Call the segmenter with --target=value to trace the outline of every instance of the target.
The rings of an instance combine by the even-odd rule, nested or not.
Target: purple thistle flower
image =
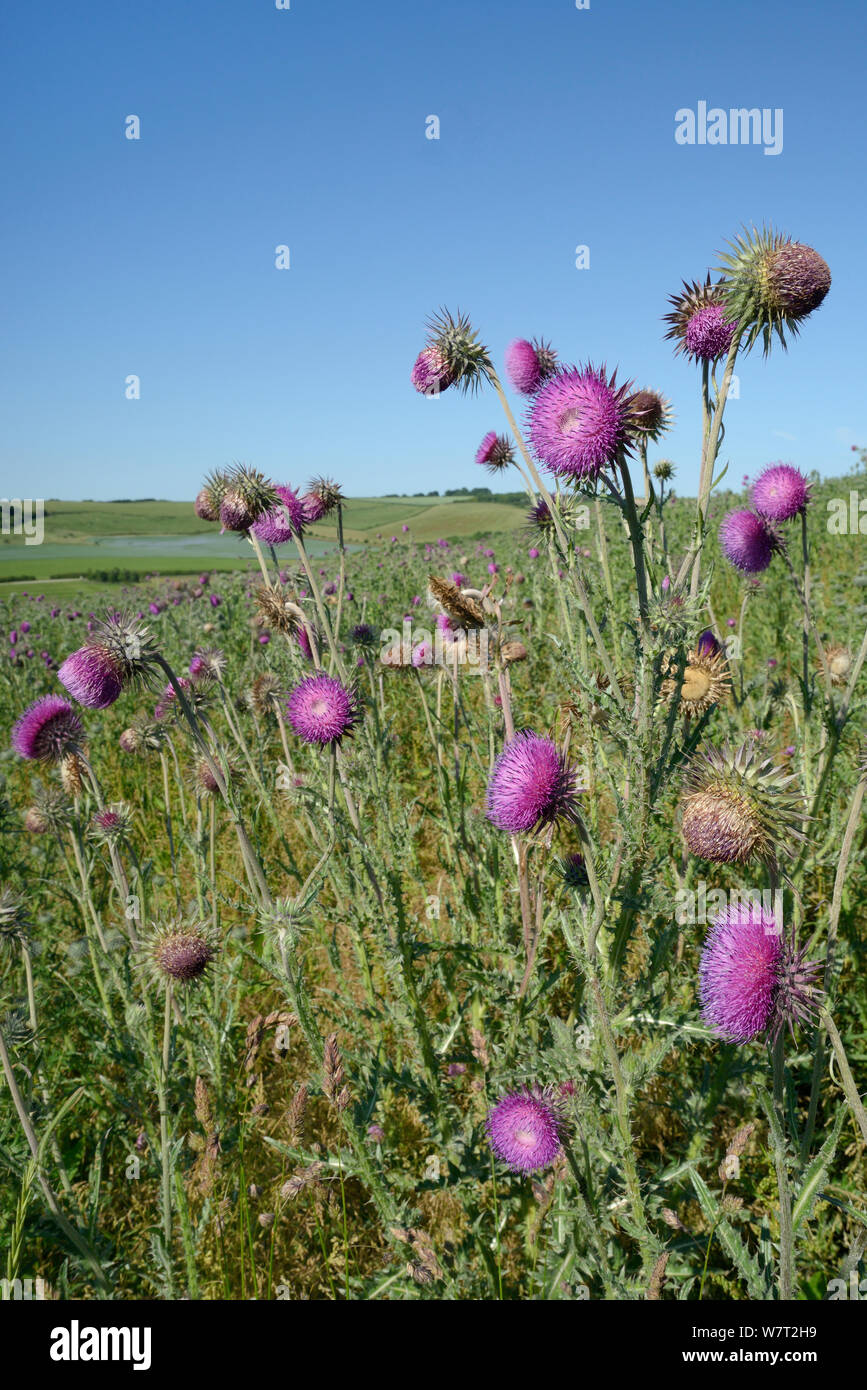
[[[498,435],[493,429],[485,435],[475,455],[475,463],[484,466],[494,473],[504,469],[514,461],[514,452],[511,440],[506,435]]]
[[[431,642],[425,639],[419,643],[413,648],[411,656],[412,664],[416,669],[433,665],[434,659],[434,654]]]
[[[805,960],[783,936],[782,924],[757,904],[740,904],[726,910],[713,923],[702,953],[699,972],[703,1018],[720,1036],[730,1042],[745,1043],[769,1031],[775,1038],[786,1021],[792,1029],[796,1020],[805,1021],[814,1010],[813,995],[819,992],[814,979],[818,966]]]
[[[718,304],[712,304],[697,310],[689,319],[684,330],[684,349],[686,354],[694,359],[710,362],[717,359],[728,352],[737,328],[737,322],[729,318],[724,307]]]
[[[749,510],[742,509],[731,512],[721,523],[719,537],[724,554],[731,564],[744,573],[755,574],[765,570],[769,565],[778,543],[776,536],[765,520]]]
[[[512,385],[520,394],[529,395],[535,394],[545,379],[553,373],[556,363],[556,355],[550,347],[543,343],[535,343],[522,339],[517,339],[508,345],[505,356],[506,371]]]
[[[529,831],[537,826],[550,823],[560,818],[572,818],[575,810],[575,795],[580,790],[575,772],[551,740],[537,735],[531,730],[523,730],[507,743],[494,765],[487,791],[487,817],[498,828],[512,834]]]
[[[27,708],[13,727],[11,738],[11,746],[22,758],[47,762],[58,762],[68,753],[79,748],[84,737],[83,725],[73,707],[64,698],[50,694],[37,700]]]
[[[514,1171],[528,1172],[548,1167],[561,1151],[561,1119],[552,1092],[546,1089],[530,1088],[506,1094],[489,1111],[486,1120],[486,1130],[491,1147],[495,1155]]]
[[[286,708],[288,717],[296,734],[307,743],[325,745],[337,743],[353,729],[359,718],[357,697],[333,677],[321,673],[304,679],[291,691]]]
[[[428,346],[419,353],[411,372],[411,381],[416,390],[425,395],[434,396],[447,389],[454,382],[454,376],[444,356],[437,347]]]
[[[810,490],[808,482],[798,469],[788,464],[779,463],[768,466],[760,475],[753,486],[752,499],[756,511],[769,520],[780,522],[790,520],[805,510],[810,498]]]
[[[279,485],[274,488],[282,504],[271,508],[249,528],[258,539],[270,545],[280,545],[302,535],[305,523],[314,519],[311,515],[306,500],[299,497],[295,491],[287,485]]]
[[[722,651],[722,647],[712,631],[708,629],[703,631],[698,638],[695,649],[698,656],[703,657],[713,657],[719,655]]]
[[[596,478],[605,466],[613,462],[619,449],[628,447],[628,429],[630,418],[626,403],[628,386],[616,387],[616,374],[609,380],[604,369],[596,369],[589,365],[583,368],[571,368],[560,371],[544,384],[535,398],[529,414],[529,436],[537,456],[555,474],[575,478]]]
[[[122,665],[110,650],[100,645],[90,645],[81,648],[69,655],[62,664],[57,673],[59,680],[79,703],[87,708],[104,709],[115,702],[123,691]]]

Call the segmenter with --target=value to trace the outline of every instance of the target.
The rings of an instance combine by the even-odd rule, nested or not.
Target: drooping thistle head
[[[489,1111],[486,1120],[486,1130],[493,1153],[514,1172],[531,1172],[549,1167],[561,1152],[564,1120],[556,1092],[550,1087],[532,1086],[503,1095]]]
[[[156,647],[147,627],[138,620],[126,614],[110,613],[95,629],[89,642],[66,658],[57,672],[58,678],[76,700],[86,708],[103,709],[114,703],[123,691],[137,685],[153,683],[156,667]]]
[[[194,653],[189,664],[189,677],[194,685],[205,684],[222,681],[228,662],[225,654],[221,649],[208,647],[200,649]]]
[[[345,503],[346,499],[339,484],[334,480],[323,477],[316,477],[310,481],[302,500],[310,522],[319,522]]]
[[[56,695],[48,694],[36,700],[22,714],[12,728],[11,747],[23,758],[42,762],[57,763],[68,753],[79,751],[83,746],[85,734],[82,722],[68,701]]]
[[[119,737],[119,746],[125,753],[140,755],[159,750],[165,740],[165,732],[158,722],[151,720],[144,716],[139,716]]]
[[[802,322],[820,306],[830,289],[831,275],[827,263],[814,249],[770,228],[757,229],[753,227],[734,238],[721,258],[720,269],[723,275],[723,291],[729,312],[738,320],[744,333],[743,346],[749,350],[761,337],[765,356],[770,352],[774,332],[783,347],[787,346],[785,334],[797,335]]]
[[[793,855],[805,837],[802,826],[806,818],[803,797],[796,784],[796,777],[762,756],[761,748],[750,738],[736,748],[706,746],[690,763],[684,797],[681,803],[683,836],[689,850],[699,858],[719,863],[745,863],[753,858],[774,866],[779,853]]]
[[[305,677],[290,693],[286,708],[288,719],[296,734],[306,743],[323,746],[337,744],[345,737],[351,734],[361,717],[360,706],[356,690],[345,687],[338,679],[323,673]]]
[[[560,820],[574,820],[577,809],[577,795],[581,790],[576,769],[568,763],[561,750],[551,739],[540,736],[531,730],[522,730],[508,742],[494,764],[487,788],[487,818],[498,828],[512,835],[528,832]]]
[[[274,702],[279,695],[281,687],[278,677],[272,671],[266,671],[256,677],[246,693],[246,703],[253,712],[261,717],[274,713],[275,706]]]
[[[514,339],[508,346],[505,356],[506,373],[514,389],[524,395],[533,395],[548,377],[555,373],[557,362],[557,355],[550,345],[541,340]]]
[[[737,316],[730,311],[726,305],[721,282],[712,283],[709,273],[704,283],[684,281],[681,293],[668,297],[673,309],[663,317],[670,326],[665,337],[675,341],[675,353],[685,355],[695,361],[711,363],[728,353],[738,328]]]
[[[306,522],[310,519],[303,499],[288,485],[274,485],[273,490],[276,496],[275,504],[260,515],[249,528],[256,538],[268,545],[275,546],[284,544],[296,537],[302,537]]]
[[[181,918],[155,922],[139,946],[139,962],[155,985],[192,985],[201,980],[218,953],[219,947],[217,935],[210,924],[196,921],[188,922]]]
[[[225,529],[234,532],[245,532],[251,529],[254,523],[277,506],[279,498],[274,484],[261,472],[246,465],[238,464],[226,473],[226,487],[220,502],[219,519]]]
[[[658,391],[648,388],[643,388],[629,396],[627,403],[630,420],[630,432],[637,440],[656,441],[671,428],[674,418],[670,402]]]
[[[781,543],[779,536],[768,521],[747,509],[738,509],[729,513],[722,521],[719,531],[719,539],[725,557],[732,565],[743,573],[753,575],[761,572],[768,568],[775,552],[779,550]]]
[[[468,317],[460,312],[455,315],[442,308],[428,323],[428,342],[417,359],[412,372],[412,383],[422,394],[436,394],[452,386],[464,393],[476,391],[483,382],[495,381],[494,367],[487,347],[482,344]]]
[[[494,431],[489,431],[484,437],[476,453],[475,462],[485,467],[489,472],[496,474],[506,469],[515,461],[514,445],[507,435],[499,435]]]
[[[632,420],[628,405],[630,383],[617,387],[615,372],[609,379],[605,368],[596,368],[589,364],[583,368],[574,367],[561,369],[545,382],[534,398],[528,414],[528,429],[530,441],[538,458],[556,476],[574,479],[596,479],[605,467],[613,463],[619,451],[628,451],[631,445]]]
[[[216,471],[206,476],[204,483],[195,500],[194,507],[197,516],[204,520],[217,523],[220,519],[220,506],[227,487],[227,481],[226,474],[222,471]]]
[[[785,1023],[794,1034],[795,1022],[807,1023],[818,1007],[818,963],[808,963],[776,917],[757,903],[742,903],[727,909],[713,921],[701,955],[699,974],[703,1018],[722,1039],[743,1044],[767,1034],[775,1041]]]
[[[788,521],[804,512],[810,500],[810,483],[796,467],[783,463],[776,463],[765,468],[752,487],[752,500],[755,511],[771,523]]]

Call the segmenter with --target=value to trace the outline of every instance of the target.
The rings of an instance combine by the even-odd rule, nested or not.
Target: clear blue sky
[[[736,480],[778,457],[831,474],[849,468],[850,444],[867,442],[865,391],[865,7],[854,0],[731,0],[723,6],[687,0],[595,0],[582,12],[569,0],[295,0],[282,12],[269,0],[151,0],[147,3],[17,4],[5,9],[6,74],[2,83],[4,328],[0,377],[2,496],[192,497],[205,470],[239,458],[297,485],[316,473],[334,474],[353,495],[488,483],[472,457],[484,431],[503,426],[495,397],[421,399],[408,382],[428,314],[442,304],[469,312],[498,360],[512,336],[548,337],[566,361],[599,360],[671,397],[679,420],[663,451],[679,464],[678,490],[695,490],[698,423],[697,370],[673,356],[659,320],[683,277],[701,276],[740,223],[770,221],[822,252],[835,278],[829,298],[788,354],[753,355],[740,366],[741,398],[730,405],[724,452]],[[775,157],[754,146],[680,147],[674,139],[676,109],[708,106],[784,108],[784,149]],[[291,270],[273,268],[277,244],[290,245]],[[141,400],[123,398],[128,374],[141,377]],[[124,138],[127,115],[141,117],[141,140]],[[590,245],[590,270],[574,268],[577,244]],[[429,114],[441,119],[440,141],[424,138]]]

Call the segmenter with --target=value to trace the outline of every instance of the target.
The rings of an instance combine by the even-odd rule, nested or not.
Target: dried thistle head
[[[274,702],[279,697],[281,690],[281,684],[274,672],[268,671],[259,675],[252,683],[246,694],[246,701],[251,710],[261,717],[274,713]]]
[[[304,614],[302,609],[289,598],[282,587],[259,585],[254,592],[255,618],[257,625],[289,635],[297,633],[304,625]]]
[[[433,599],[458,624],[467,629],[478,629],[485,626],[485,616],[481,607],[474,598],[467,596],[452,582],[430,574],[428,588]]]
[[[693,758],[688,773],[685,796],[682,801],[682,833],[689,850],[699,858],[720,863],[744,863],[753,858],[775,865],[778,851],[792,855],[805,837],[802,827],[806,818],[802,793],[795,787],[796,777],[766,758],[752,739],[735,748],[727,744],[719,749],[707,746]]]
[[[845,688],[849,681],[853,667],[853,658],[851,650],[847,647],[834,644],[825,648],[825,655],[828,667],[831,684],[837,688]],[[822,674],[824,670],[821,658],[817,655],[816,662],[817,670]]]
[[[697,717],[724,700],[730,691],[730,675],[727,661],[722,653],[707,654],[699,650],[690,650],[680,682],[673,676],[668,676],[662,683],[661,691],[663,699],[670,703],[678,696],[680,709],[686,714]],[[663,663],[663,671],[677,671],[677,660],[671,655]]]
[[[60,776],[63,789],[69,797],[78,797],[82,792],[84,783],[85,771],[84,764],[76,754],[69,754],[62,761],[60,765]]]

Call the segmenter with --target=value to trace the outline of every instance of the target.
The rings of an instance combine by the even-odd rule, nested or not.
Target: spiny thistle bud
[[[207,796],[217,796],[221,795],[219,784],[212,768],[207,759],[203,757],[198,759],[194,767],[193,782],[194,789]],[[226,758],[220,769],[224,781],[227,785],[233,783],[239,774],[235,762]]]
[[[416,362],[412,375],[413,383],[418,390],[429,393],[432,388],[440,391],[454,385],[463,392],[474,392],[483,381],[492,382],[496,377],[488,349],[481,343],[468,317],[458,312],[456,317],[444,308],[428,322],[428,343]]]
[[[720,863],[744,863],[754,857],[770,865],[776,864],[778,850],[791,855],[805,837],[802,827],[805,819],[802,794],[793,785],[797,779],[764,757],[754,740],[747,740],[736,749],[726,744],[721,748],[707,747],[692,759],[682,809],[682,835],[691,852],[702,859]]]
[[[831,276],[828,265],[814,249],[768,227],[759,231],[754,227],[728,242],[728,251],[722,255],[719,269],[723,272],[726,303],[745,331],[744,345],[748,350],[761,336],[765,355],[769,353],[775,331],[784,349],[786,329],[795,337],[803,321],[822,304],[830,288]]]
[[[95,814],[91,822],[90,833],[95,840],[109,844],[115,844],[128,837],[132,824],[132,809],[123,802],[113,802]]]
[[[217,522],[220,518],[220,506],[227,488],[226,474],[220,470],[206,476],[205,481],[195,500],[194,509],[198,518],[211,522]]]
[[[213,681],[218,682],[223,678],[227,664],[227,658],[222,650],[215,648],[205,648],[196,652],[189,663],[189,675],[194,685]]]
[[[511,640],[503,643],[500,648],[499,653],[503,665],[509,665],[527,660],[528,655],[527,648],[520,642]]]
[[[216,956],[218,949],[216,934],[209,924],[195,922],[189,924],[179,919],[155,923],[140,947],[140,961],[154,983],[190,985],[201,979]]]
[[[655,477],[662,482],[668,481],[674,476],[675,466],[672,461],[665,459],[656,461],[652,471]]]
[[[279,500],[275,487],[261,472],[246,465],[236,465],[226,476],[226,488],[220,503],[219,519],[226,530],[237,532],[247,531],[264,514],[274,509]]]
[[[674,418],[670,402],[658,392],[646,387],[629,396],[626,404],[630,417],[630,431],[635,438],[656,441],[671,428]]]
[[[26,1015],[19,1008],[5,1012],[0,1021],[0,1029],[7,1044],[16,1050],[29,1046],[36,1040],[36,1031],[32,1028]]]
[[[475,462],[483,466],[490,472],[495,474],[507,469],[515,460],[514,445],[507,435],[499,435],[494,431],[489,431],[484,437],[476,453]]]
[[[71,809],[67,796],[57,787],[49,787],[38,792],[34,799],[34,804],[26,811],[24,819],[25,828],[34,833],[46,833],[50,831],[58,835],[68,827],[71,817]]]

